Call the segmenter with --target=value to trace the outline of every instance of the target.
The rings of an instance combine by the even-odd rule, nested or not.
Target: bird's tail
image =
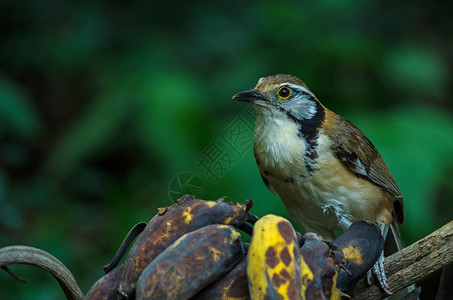
[[[401,238],[401,236],[398,227],[395,220],[392,220],[388,229],[387,235],[385,239],[384,250],[384,256],[388,256],[401,250],[404,248],[404,244]]]

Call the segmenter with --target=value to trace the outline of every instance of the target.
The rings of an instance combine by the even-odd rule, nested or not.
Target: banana
[[[175,241],[183,235],[187,233],[211,224],[225,224],[237,227],[244,224],[248,216],[248,209],[246,205],[228,203],[224,202],[220,199],[216,201],[207,201],[196,199],[192,196],[186,196],[179,199],[176,204],[164,209],[160,209],[158,214],[149,221],[145,229],[139,236],[134,244],[125,260],[124,267],[124,273],[118,287],[118,291],[123,297],[128,298],[133,295],[136,283],[143,270],[160,254]]]
[[[247,270],[246,272],[247,262],[245,255],[244,258],[230,271],[224,276],[214,282],[208,286],[195,296],[191,300],[209,300],[213,299],[224,300],[245,300],[249,299],[249,292],[247,278]]]
[[[116,289],[121,278],[124,266],[125,265],[118,266],[95,282],[86,295],[84,300],[100,300],[117,299]]]
[[[301,299],[301,266],[299,248],[294,229],[289,221],[281,217],[274,215],[266,215],[255,223],[250,246],[247,257],[247,273],[250,296],[251,299]]]
[[[373,223],[364,221],[360,221],[351,225],[349,229],[332,242],[325,242],[317,235],[313,233],[308,233],[304,235],[304,243],[301,249],[302,277],[302,295],[303,299],[339,299],[360,280],[373,265],[379,257],[383,247],[383,240],[379,228]]]
[[[343,294],[338,290],[336,285],[337,277],[336,266],[332,257],[332,250],[330,246],[322,240],[317,234],[308,232],[304,236],[305,243],[300,250],[301,256],[301,261],[302,287],[301,289],[302,299],[326,299],[339,300]]]
[[[337,286],[340,291],[348,291],[365,275],[368,270],[372,268],[375,263],[379,258],[384,245],[384,241],[379,228],[376,224],[364,221],[360,221],[351,225],[349,229],[332,242],[337,248],[343,252],[346,261],[345,268],[349,271],[347,272],[343,269],[339,269],[338,272]]]
[[[137,299],[188,299],[192,297],[208,285],[224,275],[240,261],[244,257],[242,241],[240,234],[233,227],[226,225],[209,225],[195,231],[185,234],[159,255],[152,263],[148,265],[140,276],[137,283],[136,292]]]

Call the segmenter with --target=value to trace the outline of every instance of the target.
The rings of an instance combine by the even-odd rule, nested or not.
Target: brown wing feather
[[[328,117],[336,120],[331,124],[336,124],[335,128],[330,130],[329,136],[332,141],[332,149],[334,154],[342,163],[359,176],[375,184],[393,195],[395,200],[394,205],[394,212],[396,220],[400,223],[404,221],[403,206],[403,199],[400,191],[395,181],[383,159],[375,147],[367,137],[354,125],[344,118],[329,111]]]

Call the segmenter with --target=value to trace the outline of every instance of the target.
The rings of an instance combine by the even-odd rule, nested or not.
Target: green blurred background
[[[260,216],[271,212],[289,217],[277,196],[270,194],[262,183],[253,158],[252,142],[253,113],[246,104],[231,100],[232,94],[252,87],[260,77],[276,73],[288,73],[301,77],[326,106],[346,117],[361,128],[378,148],[389,166],[404,195],[406,220],[401,229],[406,244],[414,242],[452,219],[453,173],[453,107],[452,98],[453,36],[452,1],[281,1],[188,1],[182,2],[150,1],[0,1],[0,247],[17,244],[31,245],[48,251],[68,266],[84,292],[103,274],[102,266],[110,260],[131,226],[140,221],[148,221],[160,207],[170,205],[182,192],[195,193],[206,200],[226,196],[231,202],[254,198],[253,212]],[[30,266],[11,266],[12,271],[30,280],[24,285],[0,271],[0,299],[61,299],[64,295],[51,275]],[[437,277],[424,282],[424,299],[433,299],[437,286]]]

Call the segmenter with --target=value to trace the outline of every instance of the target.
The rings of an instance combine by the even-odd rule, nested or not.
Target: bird
[[[376,222],[393,253],[404,248],[397,225],[404,223],[403,198],[401,192],[389,169],[376,148],[363,132],[345,118],[326,108],[316,97],[302,80],[294,76],[285,74],[279,74],[261,78],[253,89],[237,93],[233,96],[234,100],[250,103],[256,108],[257,114],[254,132],[254,156],[261,176],[269,191],[279,195],[290,215],[307,232],[315,232],[327,240],[335,239],[335,230],[345,231],[353,223],[361,220]],[[383,268],[384,252],[373,268],[381,286],[388,295],[392,294]]]

